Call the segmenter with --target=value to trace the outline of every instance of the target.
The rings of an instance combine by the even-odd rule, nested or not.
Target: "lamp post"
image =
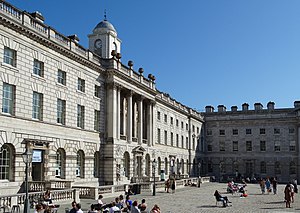
[[[155,171],[157,166],[157,161],[156,163],[155,158],[152,163],[153,181],[154,179],[153,188],[153,196],[157,195],[156,194],[155,177],[155,173],[156,175]]]
[[[198,169],[199,173],[198,178],[198,187],[200,187],[201,181],[201,162],[199,162],[198,165]]]
[[[28,148],[26,144],[26,149],[25,151],[22,155],[23,160],[26,166],[25,169],[25,198],[24,209],[24,213],[30,213],[30,207],[28,195],[28,180],[29,164],[30,164],[32,160],[32,156],[33,154]]]

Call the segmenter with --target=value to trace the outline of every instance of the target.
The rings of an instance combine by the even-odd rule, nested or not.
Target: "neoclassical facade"
[[[25,177],[25,164],[21,157],[27,148],[33,153],[33,159],[29,166],[30,191],[42,190],[46,188],[65,188],[73,186],[93,186],[148,181],[152,178],[152,161],[157,162],[156,178],[160,176],[162,170],[167,175],[173,173],[186,176],[195,174],[196,152],[200,131],[204,120],[201,114],[178,102],[166,94],[157,90],[155,86],[155,77],[150,74],[146,78],[141,67],[136,73],[131,60],[126,67],[121,61],[121,42],[114,27],[106,20],[100,21],[89,36],[89,49],[82,47],[76,35],[65,36],[44,23],[44,17],[38,12],[30,13],[18,9],[4,1],[0,1],[0,57],[2,61],[0,67],[1,112],[0,117],[0,190],[8,194],[22,191]]]

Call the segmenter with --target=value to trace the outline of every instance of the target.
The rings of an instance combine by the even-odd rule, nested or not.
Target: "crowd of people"
[[[91,205],[91,207],[88,213],[114,213],[118,212],[137,213],[161,213],[159,206],[156,203],[151,209],[147,206],[145,198],[144,200],[143,198],[140,203],[136,200],[132,200],[129,194],[125,196],[121,195],[115,198],[115,200],[108,203],[104,203],[103,200],[103,196],[99,195],[97,202],[97,203]],[[69,213],[82,213],[81,206],[80,204],[75,202],[72,202],[72,209],[69,210]]]

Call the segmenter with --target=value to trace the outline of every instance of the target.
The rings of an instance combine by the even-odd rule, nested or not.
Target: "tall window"
[[[260,173],[265,174],[266,174],[266,162],[262,161],[260,164]]]
[[[44,75],[44,63],[36,59],[34,59],[33,70],[33,74],[37,75],[41,77],[45,76]]]
[[[95,89],[94,96],[100,98],[101,87],[97,85],[95,85]]]
[[[100,162],[99,164],[100,159],[100,155],[99,151],[96,151],[94,154],[94,177],[99,177],[100,171],[99,166],[100,168]]]
[[[252,130],[250,129],[246,129],[246,134],[252,134]]]
[[[80,105],[77,105],[77,127],[79,127],[83,129],[84,127],[84,106]]]
[[[161,119],[160,116],[160,112],[158,110],[157,115],[157,119],[160,120]]]
[[[274,134],[280,134],[280,129],[278,128],[274,128]]]
[[[58,79],[58,83],[63,84],[61,85],[66,85],[66,72],[63,71],[59,69],[57,75]]]
[[[94,110],[94,130],[100,132],[100,110]]]
[[[238,135],[238,129],[233,129],[232,131],[233,135]]]
[[[292,161],[291,163],[290,161],[289,170],[290,175],[296,174],[296,164]]]
[[[296,151],[296,142],[294,141],[290,141],[289,150],[292,151]]]
[[[0,152],[0,180],[12,180],[13,178],[13,173],[12,175],[13,167],[13,158],[14,154],[12,148],[7,144],[5,144],[1,147]]]
[[[58,177],[63,178],[65,174],[65,151],[61,148],[57,150],[56,155],[56,161],[55,176]]]
[[[276,161],[278,162],[275,162],[275,175],[281,174],[281,169],[280,162]]]
[[[238,151],[238,141],[233,141],[233,149],[234,153],[236,151]]]
[[[208,143],[207,146],[207,151],[210,152],[211,152],[213,148],[211,143]]]
[[[167,116],[168,115],[164,114],[164,122],[167,122]]]
[[[260,151],[266,151],[266,141],[260,141]]]
[[[65,125],[65,120],[66,106],[66,102],[65,100],[57,99],[57,123],[59,123]]]
[[[161,141],[161,131],[158,127],[157,132],[157,141],[160,145]]]
[[[186,149],[189,149],[189,140],[188,142],[189,138],[187,136],[186,139]]]
[[[42,114],[43,104],[42,106],[43,102],[43,94],[37,92],[33,92],[33,109],[32,118],[40,120],[42,120]]]
[[[166,146],[167,144],[167,131],[164,131],[164,142]]]
[[[183,130],[184,127],[184,123],[182,121],[181,123],[181,127]]]
[[[176,120],[176,124],[177,128],[179,126],[179,122],[177,118]]]
[[[219,151],[225,151],[225,141],[220,141],[219,144]]]
[[[14,115],[15,103],[15,86],[5,83],[3,83],[3,88],[2,105],[2,111],[3,113],[7,113],[11,115]]]
[[[176,147],[179,147],[179,136],[180,135],[176,134]]]
[[[212,130],[211,129],[207,129],[206,134],[207,136],[211,136],[212,134]]]
[[[246,151],[252,151],[252,141],[246,141]]]
[[[260,128],[260,134],[265,134],[265,128]]]
[[[81,150],[80,149],[77,153],[76,164],[76,177],[79,177],[84,178],[84,152]]]
[[[184,136],[181,136],[181,148],[184,148]]]
[[[280,141],[275,141],[274,144],[274,151],[275,151],[279,152],[280,150]]]
[[[85,92],[85,80],[80,78],[78,78],[78,80],[77,89],[82,92]]]
[[[3,62],[12,66],[16,67],[16,51],[7,47],[4,47],[4,55]]]
[[[173,133],[172,131],[170,136],[171,138],[171,146],[174,146],[174,142]]]
[[[171,125],[173,125],[173,117],[171,117],[170,120]]]

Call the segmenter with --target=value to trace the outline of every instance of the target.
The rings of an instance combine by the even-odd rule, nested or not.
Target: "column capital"
[[[110,89],[119,89],[117,88],[121,89],[122,87],[122,85],[116,82],[111,82],[107,83],[107,88]]]
[[[125,90],[124,95],[127,97],[131,97],[136,93],[132,90]]]

